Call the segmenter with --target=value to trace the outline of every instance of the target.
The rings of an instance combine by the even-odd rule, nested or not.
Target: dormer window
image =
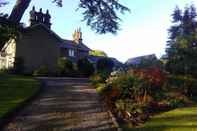
[[[74,57],[75,55],[75,51],[73,49],[69,49],[68,52],[68,53],[70,57]]]

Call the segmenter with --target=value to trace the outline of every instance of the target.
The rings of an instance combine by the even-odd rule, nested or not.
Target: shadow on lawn
[[[177,113],[177,110],[171,112],[170,113],[174,112],[174,115],[170,116],[171,114],[167,114],[170,115],[168,116],[165,114],[153,118],[144,125],[140,127],[134,128],[127,128],[124,130],[133,131],[196,131],[197,129],[197,114],[194,113],[196,112],[190,112],[190,110],[187,112],[182,111],[181,114]],[[190,113],[192,114],[187,114]]]
[[[162,124],[159,126],[149,126],[138,128],[127,129],[124,131],[195,131],[197,130],[197,126],[192,126],[194,125],[189,126],[189,125],[187,126],[183,125],[185,126],[179,125],[174,126],[170,125],[166,126],[162,126]]]

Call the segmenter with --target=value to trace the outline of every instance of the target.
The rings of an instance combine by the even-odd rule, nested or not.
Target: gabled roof
[[[40,23],[41,24],[36,24],[28,27],[23,30],[24,32],[34,30],[32,29],[40,28],[44,29],[46,31],[57,39],[58,41],[63,42],[63,39],[59,36],[53,31],[50,29],[45,25]]]
[[[86,44],[80,43],[78,44],[71,40],[67,40],[63,39],[59,36],[53,31],[50,29],[45,25],[40,23],[41,24],[36,24],[32,26],[28,27],[24,29],[24,33],[26,31],[30,31],[37,28],[42,28],[49,33],[60,42],[60,45],[59,46],[63,48],[67,48],[76,49],[76,48],[80,50],[88,51],[92,50],[85,45]]]
[[[74,41],[70,40],[62,40],[64,41],[61,45],[61,47],[66,48],[71,48],[76,49],[76,48],[80,50],[86,51],[90,51],[91,49],[86,46],[85,44],[81,43],[75,43]]]
[[[98,60],[102,58],[107,58],[103,56],[95,56],[89,55],[87,58],[90,62],[95,63],[97,63]]]
[[[125,64],[128,65],[136,65],[141,63],[141,61],[145,59],[146,60],[158,59],[157,58],[155,54],[151,54],[149,55],[140,56],[128,59]]]
[[[93,56],[91,55],[87,57],[88,60],[93,63],[97,63],[99,59],[106,58],[107,58],[111,59],[114,63],[115,66],[118,67],[122,66],[123,64],[115,58],[111,57],[99,56]]]

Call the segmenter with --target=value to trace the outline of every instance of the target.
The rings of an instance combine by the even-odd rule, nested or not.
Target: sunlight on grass
[[[38,90],[40,86],[38,81],[30,77],[23,76],[9,75],[4,75],[0,74],[0,117],[1,117],[14,108],[19,104],[31,96]]]
[[[137,131],[197,131],[197,106],[193,107],[181,108],[177,109],[167,112],[155,116],[144,125],[142,127],[126,129],[124,130]]]

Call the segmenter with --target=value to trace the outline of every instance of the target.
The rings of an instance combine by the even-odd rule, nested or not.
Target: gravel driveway
[[[43,93],[34,100],[22,110],[18,113],[16,117],[9,123],[5,127],[2,131],[66,131],[70,130],[75,131],[81,130],[88,131],[93,130],[91,131],[104,130],[116,130],[111,117],[110,116],[103,104],[95,89],[90,86],[87,79],[82,79],[60,78],[40,78],[45,84]]]

